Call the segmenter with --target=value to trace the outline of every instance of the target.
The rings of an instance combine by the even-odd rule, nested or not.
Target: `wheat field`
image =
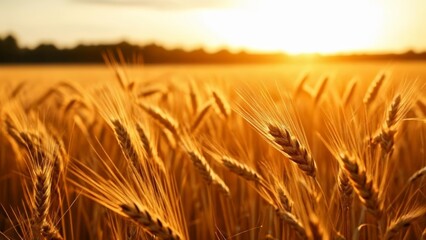
[[[19,67],[2,73],[0,87],[0,239],[286,239],[426,239],[426,138],[426,91],[423,76],[411,76],[394,65],[378,71],[374,68],[365,68],[365,75],[358,75],[356,67],[346,66],[344,75],[337,75],[320,68],[313,72],[291,67],[284,74],[277,65],[266,72],[256,66],[241,68],[224,67],[225,77],[208,66],[188,74],[184,68],[165,67],[147,71],[142,67],[138,70],[109,59],[107,73],[95,75],[86,69],[85,78],[75,79],[70,75],[74,71],[58,71],[55,80],[42,79],[42,66],[30,76],[23,74]]]

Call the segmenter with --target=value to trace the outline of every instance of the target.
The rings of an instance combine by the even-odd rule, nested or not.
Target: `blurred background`
[[[401,60],[426,59],[426,30],[426,15],[422,13],[426,7],[426,2],[422,0],[374,0],[347,1],[329,0],[322,1],[238,0],[43,0],[38,1],[24,0],[0,1],[0,62],[5,63],[35,63],[78,62],[103,63],[101,53],[107,49],[120,49],[126,56],[135,55],[142,55],[146,63],[169,63],[276,62],[294,60],[302,56],[306,59],[319,58],[323,60]]]

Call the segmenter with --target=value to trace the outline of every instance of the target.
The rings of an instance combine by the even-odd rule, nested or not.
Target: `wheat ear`
[[[22,147],[26,147],[26,143],[25,142],[20,136],[19,132],[16,128],[16,127],[13,123],[9,117],[6,117],[4,121],[4,122],[6,126],[6,130],[7,132],[18,145]]]
[[[35,172],[34,198],[34,218],[36,225],[41,227],[43,225],[47,218],[49,210],[51,191],[50,173],[45,169],[39,168],[41,167],[36,167]]]
[[[146,208],[139,206],[135,203],[129,203],[127,204],[121,204],[120,206],[122,213],[132,220],[134,222],[140,226],[153,235],[161,239],[169,239],[174,240],[183,239],[181,234],[170,226],[162,219],[149,211]]]
[[[190,82],[189,85],[190,99],[193,113],[197,113],[198,111],[198,98],[196,92],[195,94],[195,90],[192,82]]]
[[[147,158],[153,160],[157,165],[160,169],[161,171],[166,172],[166,169],[164,163],[159,156],[158,157],[157,151],[151,144],[149,140],[147,135],[142,127],[138,122],[136,125],[136,130],[142,143],[144,149],[147,155]]]
[[[342,98],[343,106],[347,106],[347,105],[351,99],[355,92],[355,91],[357,84],[357,79],[355,78],[353,78],[346,88],[345,90]]]
[[[416,106],[419,112],[419,115],[422,116],[426,117],[426,102],[425,102],[420,99],[417,102]]]
[[[280,203],[287,212],[292,212],[293,205],[293,201],[289,198],[289,196],[287,192],[284,187],[278,186],[276,189]]]
[[[176,137],[178,137],[179,123],[170,116],[164,112],[160,109],[153,106],[147,105],[140,103],[139,102],[139,106],[149,115],[156,120],[159,124],[163,126],[171,132]]]
[[[338,188],[341,195],[342,206],[343,218],[343,231],[344,237],[349,239],[351,236],[351,225],[350,208],[352,203],[353,197],[353,188],[351,184],[349,179],[343,169],[339,168],[338,179]]]
[[[222,158],[222,162],[225,167],[232,172],[240,176],[249,181],[254,181],[252,182],[259,183],[262,179],[262,177],[255,170],[251,168],[247,165],[227,156],[223,156]]]
[[[422,216],[426,213],[426,208],[419,208],[421,209],[416,209],[409,212],[408,213],[401,216],[391,222],[386,231],[384,235],[384,239],[387,240],[394,239],[398,232],[407,227],[413,222]]]
[[[393,149],[394,143],[394,138],[396,134],[397,130],[396,129],[396,125],[398,117],[398,113],[400,106],[401,100],[401,96],[397,95],[393,100],[389,107],[387,111],[386,118],[386,120],[379,134],[373,139],[373,143],[380,143],[381,148],[383,149],[385,153],[391,153]]]
[[[199,112],[196,117],[192,124],[191,129],[193,132],[199,127],[201,123],[205,118],[209,112],[210,108],[211,110],[212,103],[210,102],[206,102],[208,103],[204,105]]]
[[[224,117],[228,117],[231,111],[230,107],[226,100],[225,100],[223,96],[222,96],[218,93],[214,91],[213,90],[212,95],[213,97],[217,106]]]
[[[374,188],[372,180],[368,178],[365,170],[361,169],[357,161],[353,159],[346,153],[340,153],[340,159],[342,163],[342,166],[360,200],[366,207],[375,217],[380,218],[383,210],[382,206],[379,202],[377,189]]]
[[[140,139],[142,143],[144,149],[146,153],[148,158],[150,158],[154,157],[155,154],[153,146],[151,144],[145,131],[139,123],[136,124],[136,129],[138,133]]]
[[[297,82],[294,92],[293,97],[295,100],[302,91],[303,91],[304,87],[304,85],[309,77],[309,74],[305,73],[305,74],[301,76]]]
[[[136,170],[140,171],[140,157],[137,152],[132,142],[129,134],[125,126],[118,120],[112,120],[112,123],[114,127],[114,129],[113,129],[115,133],[121,148],[123,152],[127,159],[131,161],[131,163]]]
[[[386,124],[388,128],[389,128],[393,127],[396,123],[397,122],[398,112],[400,107],[401,101],[401,95],[397,95],[392,101],[392,102],[388,109],[387,113]]]
[[[329,79],[327,76],[321,79],[316,88],[314,99],[315,104],[318,104],[320,99],[324,92]]]
[[[422,168],[417,171],[409,178],[408,182],[411,183],[412,183],[418,179],[426,175],[426,166]]]
[[[352,200],[353,188],[351,184],[350,185],[350,181],[345,172],[341,169],[340,168],[338,175],[338,188],[341,194],[343,208],[347,208],[350,207]]]
[[[12,99],[16,97],[23,89],[26,86],[27,82],[25,81],[21,81],[23,82],[18,83],[14,88],[9,95],[9,99]]]
[[[289,157],[289,159],[297,164],[299,168],[309,176],[315,178],[316,172],[316,165],[314,160],[310,154],[304,146],[302,146],[298,139],[294,136],[286,129],[282,129],[276,125],[268,124],[268,131],[270,136],[275,143],[280,146],[280,150]]]
[[[363,102],[365,105],[369,105],[376,97],[379,91],[379,90],[383,83],[386,78],[386,74],[385,73],[381,73],[369,86],[366,94],[364,97]]]
[[[301,239],[308,239],[308,236],[305,228],[299,220],[292,214],[288,212],[282,210],[278,208],[276,208],[276,213],[279,218],[284,222],[290,226],[298,235]]]
[[[219,176],[215,173],[206,160],[201,154],[195,151],[189,151],[188,153],[191,159],[193,164],[206,182],[210,185],[210,184],[218,186],[219,190],[226,195],[230,195],[229,189],[227,186]]]
[[[159,93],[161,93],[162,90],[160,89],[150,89],[142,91],[137,95],[138,98],[142,98],[146,97]]]
[[[48,240],[62,240],[63,238],[61,234],[60,234],[58,230],[53,224],[49,222],[45,222],[42,227],[41,234]]]

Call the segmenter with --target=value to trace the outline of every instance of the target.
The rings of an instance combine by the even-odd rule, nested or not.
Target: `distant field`
[[[318,63],[296,64],[260,65],[163,65],[133,66],[129,67],[129,76],[137,78],[163,76],[183,78],[188,76],[192,76],[198,79],[215,77],[231,79],[264,80],[277,80],[281,79],[290,81],[294,81],[294,77],[308,71],[314,79],[323,75],[329,75],[341,81],[346,81],[355,76],[369,80],[375,76],[380,70],[390,70],[395,77],[400,78],[413,78],[420,77],[426,81],[426,62],[413,61],[403,62],[378,62],[360,62],[326,63],[322,64]],[[71,80],[87,82],[95,80],[103,80],[114,77],[114,73],[104,65],[26,65],[19,66],[11,65],[0,66],[0,80]]]
[[[373,62],[369,63],[349,63],[266,65],[197,65],[112,67],[95,66],[0,66],[0,239],[74,240],[81,239],[132,239],[139,240],[172,239],[268,240],[283,239],[426,239],[426,62],[408,62],[394,63]]]

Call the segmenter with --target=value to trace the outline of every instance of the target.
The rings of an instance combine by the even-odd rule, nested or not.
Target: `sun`
[[[218,38],[229,47],[238,48],[246,48],[257,51],[283,51],[294,54],[301,53],[328,53],[351,52],[373,49],[379,37],[382,26],[382,14],[379,7],[371,1],[341,1],[337,0],[315,1],[302,0],[298,1],[274,0],[263,0],[250,2],[238,8],[216,11],[208,11],[203,14],[203,24]]]

